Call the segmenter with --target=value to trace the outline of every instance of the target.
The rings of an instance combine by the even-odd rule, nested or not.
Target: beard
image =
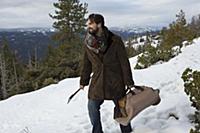
[[[91,35],[96,35],[99,30],[98,26],[96,29],[89,28],[88,30]]]

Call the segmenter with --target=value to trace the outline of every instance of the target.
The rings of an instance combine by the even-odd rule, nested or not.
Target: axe
[[[80,88],[75,92],[68,98],[68,102],[66,103],[69,103],[74,96],[82,89]]]

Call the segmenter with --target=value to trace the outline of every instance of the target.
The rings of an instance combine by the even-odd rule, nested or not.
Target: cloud
[[[36,0],[32,1],[28,0],[23,0],[13,1],[11,2],[6,0],[2,0],[0,6],[0,13],[1,19],[0,24],[0,28],[8,28],[27,27],[49,27],[52,25],[52,21],[50,17],[47,15],[51,12],[53,12],[53,1],[51,0]]]
[[[158,1],[140,0],[110,0],[109,2],[105,0],[102,1],[88,0],[87,1],[89,5],[89,13],[93,12],[97,12],[102,13],[106,17],[107,23],[110,26],[115,25],[113,26],[124,25],[142,25],[140,26],[147,25],[158,25],[165,26],[175,20],[175,14],[181,10],[179,9],[183,9],[186,13],[186,16],[188,20],[193,16],[191,15],[196,15],[200,13],[200,1],[198,0],[163,0]]]
[[[88,7],[89,13],[100,13],[104,15],[106,21],[106,25],[111,26],[135,25],[143,26],[150,25],[154,26],[158,25],[161,26],[165,26],[175,20],[175,15],[181,8],[186,12],[186,16],[188,20],[194,15],[200,14],[200,0],[162,0],[158,1],[140,0],[83,0],[80,1],[88,3]],[[16,0],[18,1],[1,0],[0,9],[0,17],[1,15],[0,24],[0,28],[26,27],[48,27],[52,26],[53,20],[49,17],[48,13],[53,13],[55,9],[53,6],[53,2],[57,2],[57,0],[32,0],[34,1],[26,0]]]

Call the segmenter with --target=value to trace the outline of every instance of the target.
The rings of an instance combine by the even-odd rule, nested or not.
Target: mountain
[[[41,59],[45,56],[47,49],[48,45],[56,46],[56,44],[52,41],[51,37],[54,33],[54,31],[53,29],[45,28],[18,28],[14,29],[0,29],[0,43],[4,37],[5,38],[8,40],[9,45],[11,48],[16,54],[19,59],[23,62],[28,62],[29,57],[30,55],[35,53],[35,48],[37,51],[37,52],[39,59]]]
[[[87,133],[91,132],[91,124],[89,120],[87,108],[87,102],[88,86],[83,90],[79,92],[69,104],[66,103],[70,95],[78,89],[80,77],[75,78],[68,78],[61,81],[57,84],[53,84],[35,91],[10,97],[6,100],[0,101],[0,133],[46,133],[44,132],[53,133]],[[160,90],[161,102],[156,106],[150,106],[135,117],[131,122],[131,124],[134,129],[134,133],[188,133],[190,129],[193,126],[190,122],[189,117],[194,111],[188,96],[184,93],[184,84],[181,78],[183,71],[188,67],[195,70],[200,70],[200,38],[194,40],[193,44],[183,47],[180,54],[167,62],[161,64],[157,64],[145,69],[137,70],[133,69],[137,61],[137,56],[133,57],[129,59],[134,79],[136,85],[146,85]],[[119,124],[113,120],[113,113],[114,103],[111,101],[105,100],[101,107],[101,117],[103,129],[106,133],[120,133]]]
[[[45,27],[34,27],[30,28],[0,28],[0,31],[3,32],[3,31],[6,32],[26,32],[24,31],[29,32],[43,32],[45,35],[45,32],[54,32],[55,30],[56,29]]]
[[[119,27],[110,27],[110,29],[114,32],[118,34],[124,39],[126,40],[128,38],[134,35],[144,35],[148,32],[152,33],[156,33],[160,31],[161,29],[161,27],[151,26],[146,26],[142,27],[138,26],[124,26]]]
[[[37,50],[37,53],[40,60],[43,59],[46,54],[48,45],[57,46],[57,45],[51,38],[51,36],[55,33],[55,29],[49,28],[39,28],[35,27],[37,28],[24,28],[4,29],[0,29],[0,43],[4,36],[5,37],[6,37],[12,50],[16,52],[18,58],[23,62],[27,63],[30,55],[33,54],[35,49]],[[151,27],[143,27],[145,28],[137,27],[114,27],[110,28],[110,30],[119,35],[125,40],[129,37],[133,35],[141,35],[146,33],[147,31],[152,32],[156,32],[160,29],[159,28]]]

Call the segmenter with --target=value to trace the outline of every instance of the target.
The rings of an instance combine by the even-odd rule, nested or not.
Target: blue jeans
[[[88,99],[88,108],[89,116],[91,123],[93,127],[92,128],[92,133],[103,133],[102,128],[101,120],[100,115],[100,108],[101,104],[105,101],[103,100],[96,100]],[[121,131],[123,133],[130,133],[132,130],[130,122],[127,126],[124,126],[120,124],[119,123]],[[114,104],[117,105],[117,104],[116,100],[113,100]]]

